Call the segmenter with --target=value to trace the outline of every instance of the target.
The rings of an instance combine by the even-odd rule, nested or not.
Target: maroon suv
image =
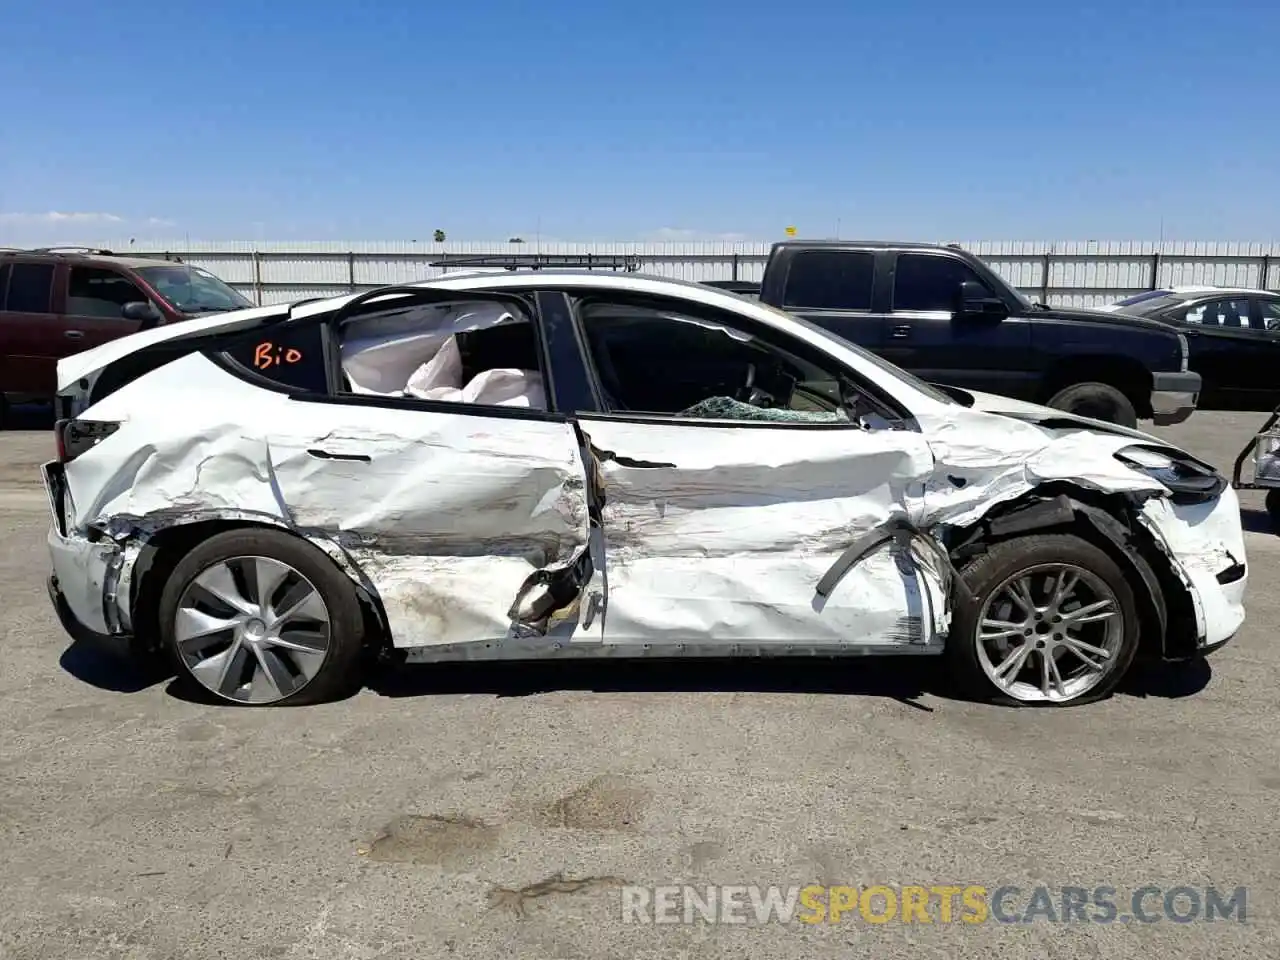
[[[56,362],[61,358],[154,325],[180,321],[194,316],[254,306],[249,299],[206,270],[179,262],[117,255],[109,251],[75,248],[46,248],[16,251],[0,250],[0,424],[8,403],[51,400],[56,393]]]

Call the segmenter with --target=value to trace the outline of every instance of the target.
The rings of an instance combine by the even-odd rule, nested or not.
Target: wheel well
[[[160,647],[159,622],[158,616],[160,597],[172,572],[185,556],[200,543],[215,535],[237,529],[258,529],[291,532],[280,526],[239,519],[217,518],[176,525],[159,530],[151,536],[139,557],[134,577],[133,595],[131,603],[133,632],[142,648],[155,651]],[[390,647],[390,638],[375,599],[357,582],[355,586],[364,617],[366,644],[376,652]]]
[[[1140,658],[1179,658],[1195,652],[1197,630],[1194,604],[1166,556],[1144,530],[1124,523],[1121,519],[1133,510],[1113,497],[1084,490],[1065,484],[1044,484],[1029,495],[1000,506],[974,524],[955,533],[949,546],[959,562],[995,543],[1035,533],[1059,532],[1072,534],[1098,547],[1110,556],[1127,575],[1140,611]],[[1115,529],[1105,532],[1089,512],[1109,518]],[[1029,522],[1021,523],[1013,519],[1024,510]],[[1002,530],[999,521],[1008,519],[1008,530]],[[1032,511],[1043,516],[1039,522],[1032,518]],[[1061,512],[1054,514],[1055,499]]]
[[[1066,358],[1055,364],[1043,385],[1039,402],[1044,403],[1061,390],[1078,383],[1098,382],[1107,384],[1121,391],[1133,405],[1140,419],[1147,419],[1152,415],[1151,402],[1152,375],[1141,364],[1131,358],[1086,355]]]

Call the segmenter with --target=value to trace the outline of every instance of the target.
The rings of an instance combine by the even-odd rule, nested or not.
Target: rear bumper
[[[1161,372],[1153,374],[1151,401],[1154,424],[1159,425],[1167,425],[1179,423],[1189,418],[1196,408],[1199,394],[1202,388],[1202,377],[1196,372]]]
[[[122,632],[118,611],[109,609],[108,598],[115,590],[108,590],[108,585],[118,582],[118,560],[121,549],[111,540],[93,543],[81,538],[62,536],[55,527],[50,529],[47,540],[52,566],[51,588],[63,602],[78,623],[95,634],[108,635]]]
[[[128,640],[131,628],[127,598],[129,594],[125,547],[106,536],[91,537],[68,529],[66,518],[71,512],[60,462],[43,464],[42,473],[53,521],[46,538],[52,569],[49,585],[50,593],[59,616],[67,627],[66,617],[70,618],[78,630],[97,636]],[[122,605],[118,600],[122,597],[127,599]]]

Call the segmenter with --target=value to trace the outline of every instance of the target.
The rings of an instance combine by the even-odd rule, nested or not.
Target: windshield
[[[1116,305],[1122,306],[1122,312],[1133,315],[1148,316],[1164,310],[1170,307],[1186,302],[1185,298],[1170,293],[1166,291],[1160,291],[1156,297],[1148,296],[1129,306],[1125,300]],[[1139,300],[1135,297],[1130,300]]]
[[[173,307],[183,313],[200,313],[233,311],[255,306],[250,300],[211,273],[198,267],[176,264],[139,268],[137,272],[148,283]]]
[[[917,391],[940,403],[951,405],[961,405],[955,398],[860,346],[842,338],[838,338],[842,346],[852,351],[888,375],[898,379]],[[836,337],[833,333],[799,316],[758,301],[757,305],[785,317],[789,320],[826,337]]]
[[[1169,296],[1172,292],[1171,290],[1164,289],[1149,291],[1116,301],[1112,306],[1122,307],[1126,307],[1138,304],[1153,299]]]

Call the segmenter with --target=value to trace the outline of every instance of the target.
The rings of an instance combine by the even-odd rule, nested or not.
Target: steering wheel
[[[756,365],[748,362],[745,385],[736,392],[735,397],[738,401],[762,408],[770,408],[776,405],[776,398],[756,385]]]

